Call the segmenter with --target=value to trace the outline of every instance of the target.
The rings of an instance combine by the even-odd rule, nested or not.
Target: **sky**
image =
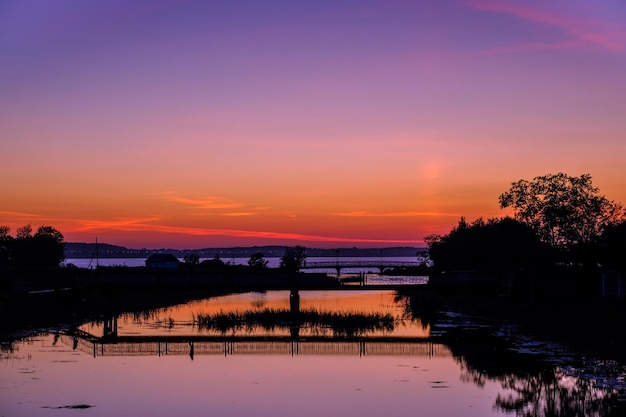
[[[16,229],[26,224],[54,226],[71,242],[103,242],[135,248],[187,248],[297,244],[309,247],[365,247],[424,246],[424,236],[448,232],[461,219],[501,217],[512,213],[499,208],[498,198],[513,182],[559,171],[574,176],[590,173],[595,186],[609,199],[626,204],[626,1],[554,0],[331,1],[69,0],[0,0],[0,224]]]

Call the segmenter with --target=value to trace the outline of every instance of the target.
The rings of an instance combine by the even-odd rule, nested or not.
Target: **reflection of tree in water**
[[[36,331],[31,334],[24,336],[12,338],[0,342],[0,361],[10,361],[22,358],[20,355],[19,350],[20,345],[32,345],[39,341],[41,336],[46,336],[49,334],[45,331]],[[59,335],[55,334],[55,338]]]
[[[569,376],[558,369],[549,369],[533,375],[517,376],[509,375],[501,380],[503,388],[510,390],[508,394],[499,394],[495,403],[498,408],[507,411],[515,411],[520,416],[609,416],[618,412],[622,415],[623,411],[613,407],[615,392],[611,392],[595,387],[591,380]]]
[[[170,329],[174,328],[175,322],[171,316],[167,315],[170,311],[169,307],[165,307],[163,308],[150,309],[139,311],[137,311],[120,314],[111,313],[106,319],[96,319],[90,322],[91,324],[97,327],[106,326],[107,320],[112,319],[123,321],[130,321],[137,325],[149,325],[153,327],[164,327]]]
[[[148,323],[160,320],[161,315],[169,311],[168,307],[162,308],[150,309],[132,312],[122,315],[123,318],[130,317],[134,323],[139,324]]]
[[[497,395],[494,406],[498,409],[507,412],[515,412],[516,416],[531,417],[545,417],[588,416],[595,417],[624,415],[625,409],[617,404],[618,391],[597,387],[593,379],[571,376],[561,369],[550,366],[532,358],[530,360],[522,355],[506,349],[492,348],[487,345],[464,347],[450,346],[462,369],[461,380],[483,386],[490,380],[499,382],[505,391]]]
[[[398,292],[394,298],[394,302],[403,307],[404,319],[413,321],[421,324],[422,329],[427,329],[435,322],[439,315],[438,304],[433,301],[433,297],[419,293],[415,293],[410,296],[405,295]]]
[[[484,387],[488,381],[495,381],[500,383],[504,391],[497,396],[494,405],[496,409],[522,417],[579,417],[621,416],[626,415],[626,404],[617,401],[625,394],[615,389],[605,388],[597,384],[593,378],[573,376],[561,369],[550,365],[536,358],[513,351],[509,342],[502,337],[494,335],[495,326],[470,328],[459,322],[457,326],[447,328],[442,340],[449,348],[462,369],[460,378],[462,382],[475,384],[480,387]],[[440,306],[426,293],[408,297],[398,296],[397,301],[404,299],[406,303],[405,312],[433,328],[440,319]]]
[[[4,360],[8,361],[16,357],[17,348],[16,348],[12,342],[3,342],[1,343],[0,344],[0,362]]]

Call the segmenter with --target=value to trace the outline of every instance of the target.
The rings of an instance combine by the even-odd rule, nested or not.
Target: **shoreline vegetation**
[[[171,254],[181,259],[186,256],[194,254],[202,258],[213,258],[217,256],[222,259],[239,258],[249,258],[252,254],[261,252],[267,258],[279,258],[284,254],[285,246],[274,245],[246,247],[232,247],[185,249],[162,248],[156,249],[134,249],[103,243],[66,242],[65,247],[65,256],[69,259],[78,259],[113,258],[146,258],[153,254]],[[307,257],[378,257],[382,256],[389,257],[412,257],[419,253],[427,256],[427,247],[397,246],[399,247],[371,248],[333,248],[329,249],[319,248],[307,248]]]
[[[141,267],[113,267],[96,270],[82,270],[75,268],[42,269],[36,268],[13,270],[13,276],[37,290],[31,291],[1,291],[0,296],[0,315],[6,319],[0,321],[0,338],[4,340],[51,327],[66,327],[91,319],[99,319],[106,316],[167,307],[197,299],[237,292],[273,290],[338,288],[347,290],[363,288],[358,286],[341,286],[335,279],[324,274],[299,273],[295,275],[274,269],[252,275],[246,266],[229,266],[231,271],[210,274],[197,269],[191,272],[152,270]],[[432,283],[416,287],[397,287],[398,294],[408,297],[414,315],[436,322],[437,315],[447,311],[493,320],[507,321],[516,324],[521,331],[535,337],[560,343],[592,356],[608,359],[626,359],[626,321],[619,319],[626,316],[626,303],[619,297],[604,297],[571,289],[565,292],[549,294],[545,292],[503,294],[499,285],[486,284],[482,285],[462,284],[449,285]],[[132,275],[158,278],[151,283],[123,284]],[[102,279],[106,275],[119,278],[114,283]],[[202,281],[203,277],[213,277],[213,283]]]
[[[626,360],[626,321],[621,319],[626,316],[626,304],[623,299],[614,297],[606,298],[597,297],[545,298],[528,299],[505,296],[496,297],[482,293],[449,288],[424,292],[409,292],[412,308],[436,321],[437,315],[445,311],[481,318],[490,321],[496,320],[516,325],[520,332],[544,341],[556,342],[591,357],[610,360]]]
[[[434,318],[445,310],[516,322],[523,331],[560,342],[594,355],[626,359],[626,304],[623,299],[622,276],[626,276],[626,212],[621,205],[600,195],[589,174],[574,177],[558,173],[515,182],[499,198],[501,208],[512,208],[515,216],[467,222],[463,216],[448,234],[425,237],[429,249],[406,248],[385,249],[384,256],[392,256],[393,251],[408,251],[421,263],[413,268],[398,268],[386,274],[428,275],[427,285],[393,288],[409,296],[413,314]],[[8,226],[0,226],[0,312],[4,319],[0,324],[1,334],[21,326],[43,326],[99,315],[170,305],[216,293],[290,289],[365,288],[342,286],[336,278],[320,273],[301,273],[307,256],[348,257],[357,248],[322,250],[283,246],[246,248],[238,254],[249,256],[248,265],[233,265],[222,261],[220,252],[212,249],[213,259],[199,260],[209,253],[151,253],[144,267],[99,267],[93,270],[64,265],[63,261],[71,250],[60,231],[43,225],[35,233],[29,224],[17,229],[14,238]],[[279,268],[269,268],[267,258],[282,254]],[[383,258],[383,249],[371,249],[360,253]],[[82,246],[93,253],[98,256],[99,246]],[[184,262],[180,262],[176,255],[182,255]]]

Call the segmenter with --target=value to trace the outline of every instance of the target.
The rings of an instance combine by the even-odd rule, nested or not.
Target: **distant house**
[[[171,254],[152,254],[146,259],[145,263],[147,268],[160,269],[173,269],[178,268],[179,264],[179,260],[175,256]]]

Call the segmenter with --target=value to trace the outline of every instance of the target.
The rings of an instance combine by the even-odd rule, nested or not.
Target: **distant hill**
[[[88,243],[77,243],[69,242],[65,244],[65,254],[66,258],[89,258],[96,257],[96,247],[97,249],[97,256],[102,258],[113,257],[130,257],[131,250],[121,246],[99,243],[100,244]]]
[[[219,248],[185,249],[181,250],[164,248],[160,249],[131,249],[119,246],[101,243],[80,243],[68,242],[65,247],[66,258],[120,258],[145,258],[155,253],[170,253],[180,258],[190,254],[196,254],[202,258],[212,258],[218,255],[222,259],[235,258],[246,258],[256,252],[262,252],[266,258],[281,257],[285,250],[285,246],[263,246]],[[377,257],[381,256],[390,257],[408,257],[415,256],[419,252],[425,251],[425,248],[409,247],[392,247],[388,248],[349,248],[329,249],[307,248],[307,257]]]

